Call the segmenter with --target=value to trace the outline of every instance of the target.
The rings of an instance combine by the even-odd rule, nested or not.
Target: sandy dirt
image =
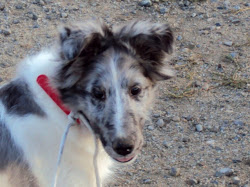
[[[108,186],[139,186],[162,187],[169,186],[174,187],[197,186],[209,187],[218,186],[242,186],[246,187],[250,185],[250,101],[249,88],[250,68],[249,64],[250,30],[250,10],[248,0],[209,0],[204,2],[176,1],[157,0],[153,1],[144,1],[144,7],[142,1],[130,0],[103,0],[98,1],[62,0],[55,3],[51,0],[0,0],[0,85],[8,82],[13,77],[17,65],[24,57],[52,44],[58,36],[57,29],[60,25],[96,17],[100,17],[109,25],[121,24],[134,19],[149,19],[156,22],[168,23],[174,29],[176,41],[175,53],[169,65],[176,71],[176,77],[160,84],[158,96],[151,116],[152,120],[145,125],[145,144],[141,154],[133,164],[119,169],[116,176]]]

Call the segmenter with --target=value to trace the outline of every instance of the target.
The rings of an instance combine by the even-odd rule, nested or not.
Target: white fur
[[[40,87],[36,82],[37,77],[41,74],[45,74],[49,77],[52,78],[61,62],[58,60],[57,53],[52,50],[48,51],[44,51],[27,59],[22,63],[21,68],[18,72],[18,78],[25,79],[35,97],[35,99],[38,104],[46,114],[46,117],[38,117],[34,115],[22,116],[13,116],[6,113],[2,105],[0,105],[1,113],[0,117],[4,119],[6,125],[12,135],[14,140],[21,148],[24,152],[24,155],[30,166],[31,170],[38,182],[39,186],[43,187],[47,187],[52,184],[52,180],[56,170],[55,166],[61,139],[68,122],[68,118],[48,96]],[[66,187],[71,186],[78,187],[90,187],[95,186],[95,179],[93,161],[93,157],[95,148],[92,135],[85,126],[76,126],[71,127],[71,128],[68,136],[63,155],[58,178],[58,187]],[[100,149],[97,161],[101,183],[105,182],[105,180],[110,174],[110,168],[113,162],[100,145]]]
[[[123,103],[121,97],[121,87],[120,83],[119,76],[118,74],[120,73],[117,67],[117,62],[116,62],[119,58],[118,54],[116,54],[110,61],[110,67],[112,78],[113,83],[115,90],[115,98],[116,106],[115,104],[116,109],[115,122],[116,125],[115,126],[117,134],[118,137],[122,138],[124,135],[124,131],[122,128],[123,120],[122,122],[123,116]]]

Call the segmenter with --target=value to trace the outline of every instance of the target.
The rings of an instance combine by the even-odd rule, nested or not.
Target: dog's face
[[[170,28],[166,25],[156,24],[152,24],[148,22],[135,22],[113,30],[111,30],[101,22],[89,22],[82,25],[62,29],[60,36],[61,51],[61,55],[65,63],[62,66],[57,77],[58,90],[64,103],[68,105],[72,111],[79,112],[89,121],[91,127],[99,137],[107,153],[114,159],[123,163],[132,160],[139,152],[143,144],[142,129],[152,102],[155,86],[157,81],[169,79],[173,76],[173,72],[168,68],[165,61],[167,56],[172,52],[173,36]]]

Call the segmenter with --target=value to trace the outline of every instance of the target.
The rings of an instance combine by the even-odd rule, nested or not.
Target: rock
[[[243,122],[239,120],[234,120],[233,124],[234,122],[234,125],[240,126],[244,126],[244,122]]]
[[[19,10],[23,9],[23,5],[22,4],[18,4],[14,7],[18,10]]]
[[[231,46],[233,45],[233,42],[231,41],[224,41],[223,44],[230,47]]]
[[[60,14],[61,18],[67,18],[68,16],[68,14],[63,12]]]
[[[250,3],[245,3],[244,5],[248,7],[250,6]]]
[[[182,36],[178,35],[180,36],[177,36],[177,39],[178,41],[182,40]]]
[[[20,23],[20,21],[15,19],[16,20],[12,20],[14,21],[11,23],[16,24]]]
[[[141,0],[138,4],[140,5],[138,6],[149,7],[152,5],[152,2],[149,0]]]
[[[35,20],[39,19],[38,18],[38,16],[37,15],[33,13],[32,19]]]
[[[189,185],[193,185],[198,184],[198,181],[195,179],[191,179],[193,178],[189,179],[185,182]]]
[[[233,177],[233,184],[238,185],[240,185],[240,181],[239,177],[235,176],[237,177]]]
[[[175,167],[171,168],[170,173],[168,173],[172,176],[176,177],[180,176],[180,168],[173,168]]]
[[[38,28],[41,27],[37,24],[36,24],[32,27],[34,28]]]
[[[218,171],[216,171],[215,176],[215,177],[228,176],[232,176],[234,172],[234,170],[230,168],[223,168]]]
[[[3,35],[5,36],[9,36],[11,33],[11,31],[9,30],[2,30]]]
[[[160,13],[163,14],[165,14],[167,12],[167,8],[163,7],[160,8]]]
[[[0,76],[0,82],[3,82],[3,80]]]
[[[192,13],[191,17],[196,17],[197,14],[196,13]]]
[[[221,22],[220,24],[219,22],[215,24],[217,27],[223,26],[221,24]]]
[[[172,120],[172,121],[176,122],[180,122],[180,117],[176,116],[174,116]]]
[[[231,52],[230,55],[233,59],[234,58],[237,56],[237,53],[233,52]]]
[[[239,5],[237,5],[233,7],[236,11],[240,10],[241,9]]]
[[[143,179],[142,182],[144,184],[151,184],[151,179]]]
[[[156,125],[159,127],[163,127],[164,125],[165,124],[163,119],[159,119],[158,121],[157,119]]]
[[[201,132],[203,131],[203,126],[199,124],[197,125],[196,126],[196,131]]]
[[[215,140],[208,140],[206,143],[211,146],[214,146],[215,144]]]
[[[183,137],[182,139],[183,140],[181,141],[186,143],[190,141],[191,140],[187,137]]]
[[[164,147],[168,148],[172,145],[170,143],[165,140],[163,142]]]
[[[233,19],[230,21],[234,24],[240,23],[240,20],[238,19]]]
[[[4,4],[0,2],[0,11],[3,11],[5,8],[5,4]]]
[[[146,128],[149,130],[154,130],[154,127],[150,125]]]

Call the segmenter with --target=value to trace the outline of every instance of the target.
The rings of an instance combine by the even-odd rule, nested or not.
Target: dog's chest
[[[30,166],[31,170],[41,187],[46,187],[51,185],[56,171],[56,165],[60,143],[64,129],[59,128],[60,125],[66,127],[67,123],[67,117],[59,114],[53,114],[54,118],[49,117],[42,118],[32,115],[24,117],[8,116],[6,120],[9,129],[16,144],[23,150],[25,158]],[[58,182],[58,186],[94,186],[95,182],[95,175],[93,163],[93,157],[95,149],[95,146],[92,135],[88,132],[86,128],[80,128],[73,125],[70,130],[65,146],[59,171]],[[97,162],[101,181],[104,181],[110,174],[110,168],[112,164],[111,160],[100,145],[100,147]],[[63,119],[59,121],[58,119]]]

